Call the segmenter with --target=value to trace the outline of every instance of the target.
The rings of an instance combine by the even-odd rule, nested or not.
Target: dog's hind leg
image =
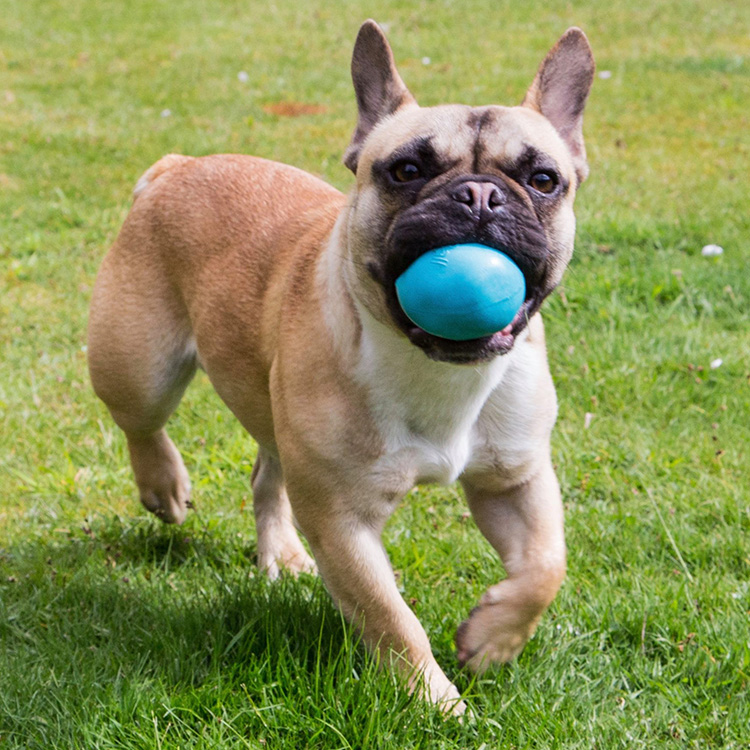
[[[88,339],[89,368],[94,389],[108,407],[115,421],[125,434],[141,502],[149,510],[167,523],[182,523],[188,507],[190,484],[182,458],[164,429],[166,421],[179,402],[196,369],[195,346],[184,307],[166,279],[159,274],[144,252],[132,251],[131,242],[118,241],[105,259],[97,278],[92,301]]]
[[[258,455],[253,468],[252,478],[253,500],[258,541],[258,566],[272,579],[278,578],[282,568],[295,574],[301,572],[316,573],[316,565],[303,546],[294,526],[292,511],[285,487],[281,466],[277,457],[259,446]]]

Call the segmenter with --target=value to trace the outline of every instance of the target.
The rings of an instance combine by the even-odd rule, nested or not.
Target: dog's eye
[[[529,181],[530,186],[537,191],[544,194],[549,194],[553,192],[557,185],[557,180],[555,175],[551,173],[541,171],[532,175]]]
[[[411,182],[421,177],[421,171],[419,167],[412,162],[400,162],[390,169],[390,173],[395,182],[404,183]]]

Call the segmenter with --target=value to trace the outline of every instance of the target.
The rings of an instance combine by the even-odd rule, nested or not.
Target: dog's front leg
[[[420,623],[399,593],[388,557],[381,540],[382,529],[394,505],[374,492],[366,492],[360,487],[350,493],[321,496],[320,488],[302,487],[296,483],[290,471],[287,477],[287,486],[297,520],[310,544],[322,577],[334,600],[349,620],[359,629],[367,646],[380,654],[384,662],[391,662],[405,678],[411,691],[417,692],[449,713],[462,714],[466,708],[457,690],[439,667],[433,656],[428,638]],[[365,502],[361,499],[366,493],[369,499]]]
[[[495,662],[505,662],[514,658],[532,635],[541,616],[556,594],[565,575],[566,560],[560,488],[548,458],[531,479],[507,489],[496,475],[485,473],[465,476],[462,480],[470,508],[479,528],[500,555],[508,577],[488,589],[468,618],[458,629],[456,637],[459,661],[476,671],[482,671]]]

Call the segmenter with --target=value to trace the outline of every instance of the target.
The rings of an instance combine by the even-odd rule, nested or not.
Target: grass
[[[623,0],[581,4],[468,0],[464,2],[281,3],[131,0],[5,0],[0,35],[0,505],[0,748],[585,748],[747,748],[749,709],[750,513],[750,277],[747,272],[750,63],[747,48],[750,6],[730,1],[662,0],[639,8]],[[146,167],[164,153],[249,152],[294,163],[345,189],[352,181],[339,161],[355,120],[347,65],[358,22],[369,15],[387,23],[401,73],[422,103],[519,101],[543,53],[570,23],[586,28],[605,78],[597,78],[585,121],[592,175],[578,197],[578,249],[561,291],[545,305],[552,369],[559,390],[560,416],[553,447],[567,508],[570,575],[536,635],[517,662],[475,680],[455,667],[453,631],[484,589],[501,575],[500,565],[469,519],[457,489],[421,488],[408,497],[387,528],[386,542],[405,595],[429,632],[438,660],[466,694],[479,720],[459,724],[412,700],[365,654],[315,578],[269,585],[253,571],[254,538],[249,481],[255,447],[199,376],[170,427],[193,476],[197,510],[180,529],[163,527],[138,507],[121,436],[88,386],[84,350],[87,305],[96,268],[128,210],[130,189]],[[273,114],[280,101],[325,107],[295,118]],[[700,248],[712,241],[726,248],[719,259],[701,257]]]

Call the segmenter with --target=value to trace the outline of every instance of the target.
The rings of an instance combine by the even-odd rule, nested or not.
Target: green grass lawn
[[[496,0],[292,3],[225,0],[2,0],[0,35],[0,749],[155,748],[741,748],[750,746],[750,251],[750,4],[733,0],[660,0],[637,7],[629,0],[582,3]],[[470,520],[458,489],[421,488],[407,497],[385,532],[400,585],[431,637],[438,660],[472,704],[477,720],[460,724],[413,700],[367,656],[315,578],[267,583],[253,568],[255,541],[249,480],[256,448],[199,375],[172,421],[171,432],[192,474],[196,510],[181,529],[162,526],[138,504],[122,437],[88,385],[84,345],[88,302],[96,269],[127,212],[134,183],[163,153],[246,152],[294,163],[346,189],[352,180],[340,161],[356,117],[348,70],[356,28],[369,15],[386,24],[402,75],[422,104],[519,102],[542,56],[569,24],[583,26],[600,66],[585,121],[592,175],[578,195],[578,250],[561,289],[545,306],[551,365],[561,405],[553,448],[567,509],[569,576],[534,638],[517,661],[475,680],[456,666],[453,632],[485,587],[503,575],[500,564]],[[307,114],[280,116],[278,104],[312,104]],[[724,246],[718,259],[700,255],[708,242]]]

